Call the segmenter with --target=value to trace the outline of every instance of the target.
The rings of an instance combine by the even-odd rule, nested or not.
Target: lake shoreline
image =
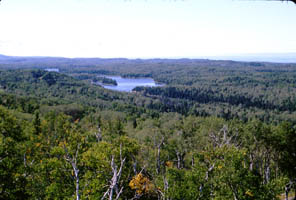
[[[99,77],[105,77],[109,79],[111,79],[117,82],[117,86],[113,85],[100,83],[95,83],[98,84],[106,89],[123,92],[133,92],[133,89],[139,86],[146,87],[160,87],[164,85],[165,84],[157,83],[155,82],[153,78],[149,78],[145,77],[141,78],[136,78],[128,77],[130,78],[125,78],[121,76],[107,75],[99,75]]]

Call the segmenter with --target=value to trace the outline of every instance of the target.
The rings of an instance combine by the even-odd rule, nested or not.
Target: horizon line
[[[238,57],[251,56],[255,56],[280,55],[296,55],[296,52],[284,52],[286,53],[280,52],[263,52],[259,53],[236,53],[230,54],[210,55],[206,55],[186,56],[146,56],[132,57],[126,56],[128,57],[121,56],[115,57],[117,56],[111,57],[104,57],[88,56],[84,57],[74,56],[66,56],[46,55],[13,55],[1,54],[0,52],[0,56],[11,57],[17,57],[46,58],[57,58],[76,59],[92,59],[96,58],[101,59],[198,59],[202,59],[205,57]]]

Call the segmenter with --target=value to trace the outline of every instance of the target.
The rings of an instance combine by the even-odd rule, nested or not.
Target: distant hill
[[[222,56],[206,57],[210,59],[224,60],[243,61],[249,62],[253,61],[260,62],[264,62],[283,63],[296,63],[296,53],[264,53],[260,54],[245,54],[230,56]]]
[[[0,54],[0,60],[6,60],[11,58],[12,57]]]
[[[227,60],[231,61],[252,62],[262,62],[285,63],[296,63],[296,53],[262,53],[260,54],[242,54],[222,56],[207,56],[201,57],[181,58],[161,58],[139,59],[115,58],[73,58],[55,57],[31,56],[27,57],[19,56],[12,56],[0,55],[0,64],[19,64],[23,65],[30,64],[47,64],[51,65],[60,64],[91,65],[105,63],[109,62],[114,63],[120,63],[124,62],[128,60],[132,60],[136,62],[140,62],[143,60],[149,60],[153,62],[160,62],[164,61],[167,62],[171,61],[176,62],[176,60],[183,61],[194,60],[200,62],[210,60]]]
[[[73,58],[57,57],[37,56],[8,56],[0,54],[0,64],[4,64],[7,62],[5,61],[14,62],[18,62],[23,64],[26,63],[40,63],[38,62],[47,63],[69,63],[74,62],[79,63],[83,62],[84,63],[92,63],[102,61],[111,60],[109,61],[122,60],[128,60],[125,58],[112,58],[108,59],[104,58]]]

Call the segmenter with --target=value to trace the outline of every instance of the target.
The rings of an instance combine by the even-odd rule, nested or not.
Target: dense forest
[[[148,60],[110,59],[78,59],[35,57],[16,57],[0,56],[0,199],[155,199],[172,200],[211,199],[220,200],[282,199],[292,197],[296,189],[296,64],[222,61],[190,59],[152,59]],[[120,92],[108,90],[93,82],[103,82],[114,85],[118,84],[103,75],[117,75],[134,78],[149,77],[162,84],[162,87],[137,87],[131,92]],[[50,72],[50,68],[56,68],[60,72]]]

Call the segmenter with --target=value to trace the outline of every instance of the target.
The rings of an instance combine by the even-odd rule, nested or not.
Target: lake
[[[131,92],[135,87],[140,86],[149,86],[147,87],[161,86],[160,84],[156,84],[154,80],[151,78],[124,78],[120,76],[106,76],[104,77],[109,78],[115,80],[116,80],[117,84],[118,84],[117,86],[109,85],[102,85],[104,88],[113,90],[127,92]]]
[[[52,72],[59,72],[59,69],[57,68],[46,68],[45,71]]]

